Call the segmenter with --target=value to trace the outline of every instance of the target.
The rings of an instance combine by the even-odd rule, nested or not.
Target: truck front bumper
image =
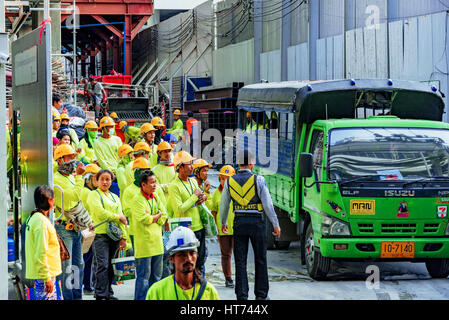
[[[332,258],[365,259],[381,259],[381,243],[384,241],[407,241],[415,243],[415,249],[414,258],[404,258],[410,260],[424,258],[449,258],[449,238],[374,238],[321,238],[319,242],[320,251],[322,256]],[[336,249],[334,245],[343,245],[347,244],[347,249]]]

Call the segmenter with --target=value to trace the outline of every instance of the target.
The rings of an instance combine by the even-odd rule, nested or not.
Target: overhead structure
[[[132,75],[132,42],[142,27],[154,13],[154,5],[153,0],[96,0],[92,1],[86,0],[76,0],[77,15],[79,19],[76,23],[79,28],[76,32],[77,39],[76,43],[77,49],[77,63],[81,61],[82,67],[82,76],[86,76],[86,59],[91,56],[90,63],[89,74],[96,74],[95,57],[100,51],[102,56],[101,74],[107,74],[106,55],[107,50],[112,47],[113,62],[112,69],[127,75]],[[72,32],[68,23],[72,13],[68,11],[62,11],[61,16],[61,23],[63,28],[62,41],[62,47],[69,51],[73,51]],[[72,4],[61,4],[62,8],[66,7],[69,8]]]

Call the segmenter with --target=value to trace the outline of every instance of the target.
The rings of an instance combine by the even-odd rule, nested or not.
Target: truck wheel
[[[310,277],[315,280],[322,280],[326,279],[328,273],[330,268],[330,263],[331,259],[322,256],[319,251],[315,250],[314,237],[312,226],[312,223],[310,223],[307,228],[305,239],[305,257],[307,270]]]
[[[428,271],[432,278],[447,278],[449,275],[449,259],[430,259],[426,261],[426,267]]]

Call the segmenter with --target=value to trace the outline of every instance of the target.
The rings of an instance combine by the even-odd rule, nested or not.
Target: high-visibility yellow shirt
[[[78,156],[79,161],[90,164],[94,162],[97,158],[95,154],[95,150],[94,147],[90,148],[89,147],[85,139],[83,139],[79,142],[78,147],[82,149],[81,153]]]
[[[167,219],[167,215],[166,210],[161,200],[157,195],[153,195],[148,199],[143,195],[141,189],[139,192],[134,198],[134,202],[132,214],[134,237],[134,254],[135,258],[144,258],[163,254],[164,252],[162,233],[162,227]],[[153,220],[152,216],[157,215],[159,210],[161,211],[162,215],[155,224]]]
[[[62,273],[60,254],[60,249],[56,231],[48,218],[40,212],[35,212],[28,221],[26,226],[25,241],[26,271],[26,278],[31,279],[41,279],[47,281],[56,276]]]
[[[88,197],[91,192],[93,192],[93,190],[91,190],[87,187],[84,187],[81,191],[81,200],[84,207],[89,213],[90,217],[91,215],[89,207]]]
[[[220,203],[222,191],[221,192],[218,188],[213,192],[212,197],[212,203],[209,211],[213,211],[217,212],[216,224],[218,229],[219,235],[233,235],[233,226],[234,216],[232,200],[231,200],[229,208],[229,212],[227,220],[228,230],[228,234],[224,234],[221,229],[222,227],[221,223],[220,210]]]
[[[12,169],[13,165],[13,158],[12,160],[13,154],[13,148],[11,139],[12,137],[12,130],[8,130],[8,128],[6,128],[7,133],[6,131],[7,150],[7,171],[9,171]],[[20,155],[20,133],[18,133],[18,152]]]
[[[170,198],[169,197],[168,191],[168,187],[171,182],[173,182],[176,177],[176,173],[173,166],[158,164],[152,170],[156,177],[157,181],[157,186],[160,187],[163,192],[166,199]],[[170,202],[166,202],[165,204],[167,212],[168,217],[171,218],[173,217],[173,210],[170,204]]]
[[[174,218],[191,217],[192,219],[192,230],[197,231],[203,229],[203,224],[200,218],[199,208],[194,204],[198,201],[198,197],[193,193],[198,187],[196,180],[192,178],[188,178],[188,181],[181,181],[178,175],[173,182],[169,186],[169,201],[174,213]]]
[[[100,137],[96,140],[94,144],[95,154],[97,158],[100,165],[101,169],[106,169],[110,170],[115,173],[119,162],[118,152],[118,148],[120,147],[122,143],[120,137],[113,136],[107,139]]]
[[[116,175],[118,186],[120,190],[120,198],[122,198],[122,194],[128,186],[126,174],[126,168],[129,163],[125,165],[123,162],[120,162],[118,166],[116,171]]]
[[[149,289],[147,293],[146,300],[177,300],[177,296],[179,300],[195,300],[199,291],[201,286],[200,283],[195,283],[195,287],[187,290],[183,290],[174,280],[174,275],[171,275],[153,284]],[[208,280],[206,287],[202,296],[200,300],[219,300],[219,296],[217,291],[213,285]]]
[[[175,135],[177,138],[178,139],[182,136],[183,132],[183,123],[181,119],[177,119],[174,123],[172,128],[168,129],[167,132],[168,133]]]
[[[75,130],[71,128],[67,128],[69,129],[69,132],[71,137],[72,143],[72,145],[76,151],[77,147],[78,148],[80,142],[78,136],[75,131]]]
[[[149,153],[149,159],[148,159],[150,163],[152,169],[153,168],[157,165],[158,158],[157,151],[157,146],[159,146],[154,144],[149,148],[153,151]]]
[[[135,160],[133,161],[132,161],[125,166],[124,173],[124,179],[125,189],[130,185],[132,184],[135,179],[134,178],[134,171],[132,168],[133,164]]]
[[[58,172],[57,171],[54,175],[53,181],[54,185],[59,185],[63,189],[64,207],[64,211],[68,211],[74,208],[81,200],[81,191],[84,187],[84,183],[80,174],[75,177],[73,175],[65,176]],[[61,196],[61,192],[59,188],[54,188],[55,198],[55,207],[62,208]],[[67,218],[64,214],[60,220],[67,221]],[[59,217],[60,212],[56,209],[57,212]]]
[[[122,231],[125,236],[126,232],[125,225],[121,223],[119,219],[122,214],[121,202],[117,195],[111,192],[105,193],[99,189],[97,189],[89,194],[87,200],[90,211],[90,215],[94,225],[95,225],[106,220],[114,222]],[[95,234],[106,234],[107,223],[105,223],[95,228]]]

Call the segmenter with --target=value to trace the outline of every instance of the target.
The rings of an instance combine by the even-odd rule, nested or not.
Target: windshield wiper
[[[383,176],[385,175],[364,175],[366,176],[361,176],[353,179],[347,180],[340,182],[340,185],[343,185],[348,184],[354,182],[356,182],[367,179],[372,180],[374,178],[378,178]]]
[[[403,187],[405,187],[411,184],[420,183],[425,183],[437,180],[449,180],[449,177],[447,176],[437,176],[433,177],[429,177],[416,180],[404,183],[402,186]]]

